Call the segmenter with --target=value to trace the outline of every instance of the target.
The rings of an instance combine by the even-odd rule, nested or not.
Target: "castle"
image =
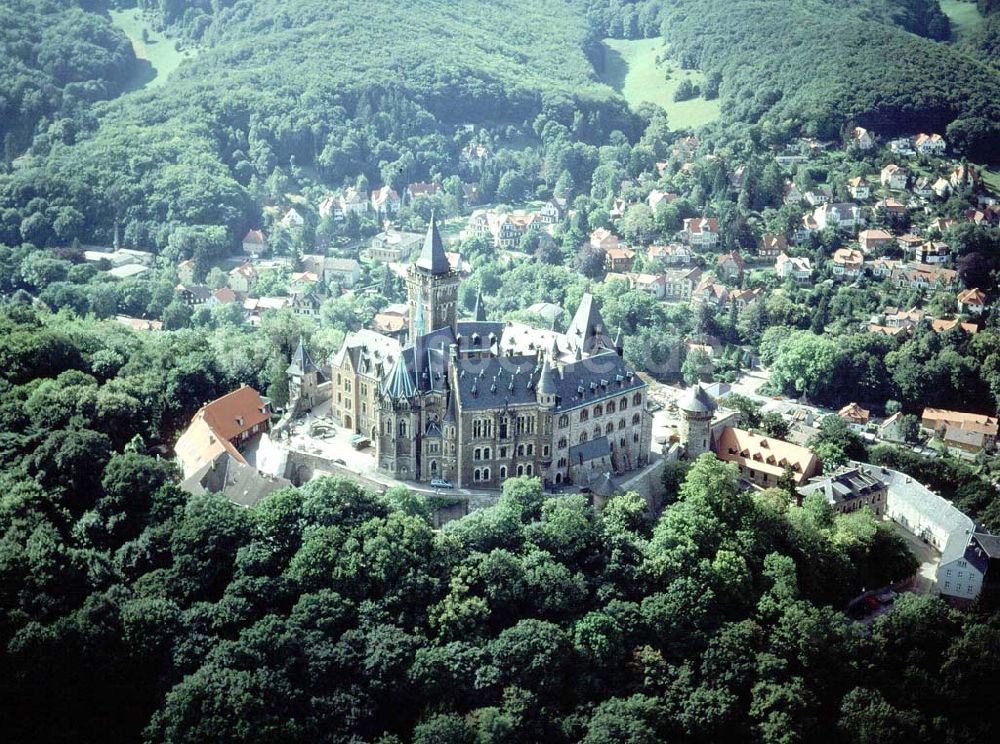
[[[409,331],[406,344],[367,329],[351,333],[322,370],[313,364],[300,344],[288,369],[291,397],[305,408],[329,397],[333,414],[346,427],[374,442],[378,470],[394,478],[423,482],[445,478],[458,487],[499,488],[506,477],[537,475],[548,484],[590,484],[607,473],[618,474],[646,466],[649,459],[652,419],[647,407],[647,384],[623,361],[620,339],[612,340],[591,295],[584,295],[566,334],[516,323],[488,321],[480,294],[472,320],[458,320],[458,277],[449,263],[433,216],[418,259],[407,276]]]

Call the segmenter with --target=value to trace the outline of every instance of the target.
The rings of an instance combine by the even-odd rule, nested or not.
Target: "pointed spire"
[[[394,365],[382,386],[382,392],[385,396],[396,399],[413,397],[416,393],[415,383],[406,361],[406,351],[400,353]]]
[[[571,323],[566,335],[577,351],[582,351],[589,354],[607,345],[605,324],[596,306],[593,296],[589,293],[585,293]]]
[[[417,268],[428,272],[433,275],[449,274],[451,268],[444,250],[442,239],[438,230],[434,213],[432,212],[430,221],[420,255],[416,263]]]
[[[316,370],[315,366],[308,354],[304,346],[304,341],[301,335],[287,371],[291,374],[302,375]]]
[[[481,286],[477,291],[474,313],[474,319],[477,321],[487,321],[485,306]]]

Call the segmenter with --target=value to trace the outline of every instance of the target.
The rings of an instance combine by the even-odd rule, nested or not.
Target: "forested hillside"
[[[600,140],[615,128],[636,136],[638,123],[621,98],[598,82],[584,50],[592,42],[585,20],[561,0],[519,1],[499,6],[430,0],[388,5],[300,0],[294,3],[243,2],[219,12],[201,35],[204,51],[156,91],[129,95],[98,111],[98,125],[75,142],[50,136],[36,141],[37,169],[25,169],[0,184],[0,206],[18,206],[19,213],[6,213],[0,228],[0,241],[15,242],[19,237],[42,245],[64,239],[53,227],[54,215],[67,208],[82,214],[82,234],[107,241],[117,220],[128,232],[129,243],[163,245],[174,224],[226,225],[236,232],[255,221],[245,187],[268,178],[276,167],[314,166],[319,176],[332,184],[365,172],[374,184],[387,180],[403,184],[454,168],[458,146],[451,140],[457,124],[530,125],[540,113],[571,127],[575,139]],[[22,221],[38,213],[38,230],[22,230]],[[25,215],[22,207],[37,196],[36,211]]]
[[[30,144],[32,131],[39,120],[46,117],[58,127],[72,130],[73,124],[68,120],[85,104],[111,97],[120,92],[128,79],[136,60],[128,39],[105,18],[83,9],[93,3],[52,0],[7,0],[0,5],[0,140],[4,145],[4,157],[11,160]]]

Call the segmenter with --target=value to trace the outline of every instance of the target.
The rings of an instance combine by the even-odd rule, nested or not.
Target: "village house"
[[[930,135],[922,133],[916,136],[914,140],[914,147],[917,153],[924,155],[943,155],[946,149],[946,142],[941,135],[935,133]]]
[[[924,408],[921,419],[921,427],[931,433],[941,438],[948,446],[971,452],[995,449],[998,430],[998,419],[987,415],[933,408]]]
[[[260,230],[249,230],[243,238],[242,243],[242,249],[245,254],[254,257],[258,257],[267,251],[268,247],[267,236]]]
[[[925,229],[925,235],[931,236],[938,235],[942,235],[948,230],[955,226],[957,223],[954,219],[941,217],[937,217],[930,221]]]
[[[246,292],[237,292],[227,286],[213,291],[211,295],[205,302],[206,307],[211,308],[222,305],[238,304],[242,307],[242,303],[246,296]]]
[[[869,508],[876,518],[880,517],[886,512],[888,490],[884,482],[867,474],[857,467],[851,467],[832,474],[814,477],[797,489],[797,498],[799,505],[809,494],[818,493],[823,495],[836,514],[848,514],[863,508]]]
[[[735,307],[737,314],[741,314],[745,309],[754,303],[763,296],[763,290],[759,288],[754,289],[743,289],[731,291],[729,299],[730,305]]]
[[[738,285],[742,283],[745,267],[745,263],[742,256],[735,250],[717,257],[717,268],[720,278],[733,284]]]
[[[382,217],[386,217],[396,213],[399,209],[401,205],[401,199],[397,192],[387,185],[371,192],[371,207],[375,213]]]
[[[613,219],[619,219],[623,217],[628,206],[628,202],[626,202],[624,198],[617,197],[613,199],[612,205],[609,211],[609,216]]]
[[[683,221],[682,236],[683,241],[692,246],[708,249],[714,248],[718,244],[720,237],[717,218],[688,218]]]
[[[339,196],[337,206],[334,212],[335,217],[346,218],[349,214],[363,215],[369,210],[370,204],[370,200],[365,195],[352,186],[343,190]]]
[[[721,460],[736,464],[742,477],[756,485],[765,488],[777,486],[787,476],[795,487],[801,486],[820,471],[821,465],[815,454],[810,449],[734,427],[726,427],[722,432],[714,449],[716,456]]]
[[[606,251],[605,265],[608,271],[626,272],[631,270],[636,255],[635,251],[623,246],[609,248]]]
[[[482,197],[480,186],[475,183],[464,182],[461,184],[462,190],[462,195],[465,205],[472,205],[480,203]]]
[[[697,305],[707,304],[715,307],[720,310],[726,307],[729,302],[729,291],[726,286],[712,281],[712,277],[710,276],[702,280],[692,292],[691,300],[692,304]]]
[[[957,327],[963,332],[972,335],[977,334],[979,329],[978,325],[973,323],[961,322],[957,319],[945,319],[935,319],[931,321],[931,329],[936,333],[945,333]]]
[[[802,192],[794,182],[789,182],[785,184],[785,189],[783,197],[783,204],[796,206],[801,204],[803,200],[803,196]]]
[[[775,264],[775,271],[777,276],[782,279],[791,279],[798,283],[803,284],[810,281],[812,274],[812,266],[809,258],[803,257],[791,257],[784,253],[780,253]]]
[[[205,405],[196,413],[188,427],[178,440],[174,449],[185,478],[190,477],[221,454],[227,453],[240,463],[247,464],[240,450],[253,437],[269,430],[271,415],[270,406],[255,389],[245,385],[236,390]]]
[[[666,245],[654,245],[649,247],[647,255],[650,261],[658,261],[668,266],[679,265],[687,265],[691,263],[692,259],[692,253],[689,247],[680,243],[673,243]]]
[[[872,149],[875,145],[875,139],[871,132],[862,127],[856,127],[851,131],[850,146],[860,150],[866,151]]]
[[[280,226],[287,230],[297,230],[303,228],[305,223],[303,216],[293,207],[290,207],[280,221]]]
[[[361,278],[361,266],[355,259],[343,258],[326,258],[323,267],[323,282],[329,285],[337,284],[342,288],[352,288]]]
[[[866,271],[876,278],[887,278],[903,264],[899,261],[882,256],[866,262],[865,267]]]
[[[915,181],[912,186],[912,191],[915,196],[926,199],[934,195],[933,182],[928,176],[922,176]]]
[[[268,297],[252,298],[244,299],[243,306],[244,313],[248,323],[252,325],[259,325],[264,315],[270,313],[291,307],[291,298],[287,297]]]
[[[935,291],[946,290],[953,286],[957,279],[957,272],[931,265],[916,263],[907,263],[896,269],[891,276],[891,280],[897,287],[918,290],[926,290]]]
[[[292,293],[289,299],[289,306],[293,314],[302,317],[306,317],[315,319],[319,317],[322,301],[318,295],[314,292],[308,291],[297,291]]]
[[[888,164],[882,168],[880,175],[880,183],[884,187],[894,191],[901,191],[906,189],[909,174],[906,169],[895,164]]]
[[[907,211],[906,205],[899,201],[891,197],[886,198],[878,201],[875,205],[874,210],[882,212],[888,216],[894,216],[899,217],[904,215]]]
[[[660,204],[668,204],[677,198],[677,194],[672,192],[667,192],[657,189],[653,189],[647,197],[647,203],[651,210],[655,211]]]
[[[462,159],[469,167],[477,170],[482,168],[489,160],[493,155],[488,145],[471,142],[462,150]]]
[[[230,288],[237,292],[250,293],[257,281],[258,276],[257,272],[252,263],[248,262],[242,264],[234,268],[228,272],[227,283]]]
[[[812,236],[819,232],[819,226],[812,212],[808,212],[803,215],[801,224],[795,233],[794,238],[796,243],[800,244],[809,241]]]
[[[937,197],[941,199],[946,199],[950,197],[952,190],[950,182],[945,177],[939,177],[932,185],[932,190]]]
[[[915,248],[914,254],[914,258],[917,263],[932,265],[941,265],[949,263],[951,259],[951,251],[950,247],[947,243],[940,241],[925,241]]]
[[[846,248],[842,248],[834,251],[832,258],[832,272],[835,277],[846,279],[855,279],[861,275],[864,263],[863,254],[858,250]]]
[[[559,224],[566,215],[565,200],[553,198],[546,201],[538,211],[538,218],[541,223],[547,225]]]
[[[854,232],[863,222],[862,210],[857,205],[844,203],[837,204],[823,204],[812,213],[818,230],[823,230],[830,226],[839,230]]]
[[[175,288],[175,294],[182,303],[191,307],[197,307],[206,303],[212,294],[212,288],[203,285],[183,284],[178,284]]]
[[[836,415],[847,423],[851,429],[859,432],[864,430],[868,425],[870,421],[870,411],[861,407],[858,403],[853,402],[846,405],[839,410]]]
[[[318,289],[320,282],[320,276],[317,272],[309,271],[303,271],[301,272],[294,272],[290,275],[289,288],[292,293],[302,292],[303,293],[308,293]]]
[[[664,287],[664,301],[690,302],[695,289],[699,284],[702,273],[700,267],[687,270],[673,270],[663,273]]]
[[[912,140],[907,137],[892,139],[888,144],[889,149],[893,154],[908,157],[916,156],[916,153],[912,146]]]
[[[389,229],[373,237],[368,247],[368,257],[373,261],[391,263],[407,262],[414,251],[421,244],[423,237],[420,233],[412,233]]]
[[[949,176],[949,181],[953,189],[968,188],[975,188],[979,185],[981,176],[978,170],[971,166],[965,166],[958,163],[952,170]]]
[[[606,251],[620,247],[620,239],[616,235],[605,228],[599,227],[594,230],[591,234],[589,240],[590,245],[596,249],[602,249]]]
[[[893,237],[886,231],[879,229],[868,229],[860,232],[858,236],[858,241],[862,251],[869,253],[876,252],[889,245],[893,242]]]
[[[814,207],[830,203],[833,199],[833,190],[827,186],[821,186],[808,190],[803,194],[803,198],[809,206]]]
[[[870,183],[863,176],[851,178],[847,182],[847,190],[851,197],[856,200],[866,200],[870,197],[871,191]]]
[[[435,196],[439,194],[442,190],[440,185],[435,183],[417,182],[408,185],[404,192],[403,199],[405,203],[412,204],[416,199]]]
[[[193,284],[195,281],[196,265],[195,261],[191,259],[187,259],[177,264],[177,273],[180,283],[185,284]]]
[[[897,246],[903,251],[905,255],[909,256],[913,255],[917,247],[921,245],[926,240],[920,236],[909,233],[897,237],[896,241]]]
[[[904,311],[894,307],[886,307],[884,313],[885,325],[891,328],[900,328],[911,329],[916,327],[926,319],[926,312],[917,308],[913,308]]]
[[[775,259],[788,249],[788,242],[784,235],[776,235],[772,233],[765,233],[762,237],[761,242],[758,248],[758,256],[763,259]]]
[[[980,315],[985,311],[986,303],[986,296],[984,292],[977,288],[971,288],[959,293],[957,299],[957,303],[959,312],[972,315]]]

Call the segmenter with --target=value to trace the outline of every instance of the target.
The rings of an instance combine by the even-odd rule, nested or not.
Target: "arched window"
[[[637,413],[633,415],[632,420],[632,424],[639,424],[640,422],[640,415]]]
[[[558,424],[559,428],[564,428],[569,425],[569,419],[568,415],[564,414],[559,417]]]
[[[507,470],[506,466],[501,466],[499,470],[499,477],[501,480],[506,479],[507,475]]]
[[[625,418],[621,418],[619,422],[618,427],[620,429],[624,429],[626,426],[626,422]]]
[[[608,434],[612,433],[614,430],[614,424],[610,422],[606,425],[605,429],[605,433]]]
[[[517,455],[519,456],[523,456],[524,454],[524,445],[520,443],[517,447]]]
[[[633,405],[637,406],[641,404],[642,398],[642,393],[636,392],[633,396],[632,401]]]
[[[473,457],[474,461],[479,461],[481,458],[481,452],[482,452],[480,448],[475,448],[477,449],[474,449]]]
[[[581,432],[579,436],[579,443],[584,443],[588,441],[588,436],[587,432]]]
[[[436,460],[432,460],[430,463],[430,470],[432,474],[436,474],[438,469],[438,465]]]
[[[530,463],[525,466],[525,471],[526,475],[531,476],[533,473],[533,467]]]
[[[491,447],[487,447],[483,449],[483,460],[487,460],[491,459]]]
[[[589,412],[586,408],[580,411],[579,417],[579,421],[582,422],[589,420]]]
[[[596,439],[600,438],[601,434],[601,427],[598,425],[594,427],[593,432],[593,438]]]
[[[403,437],[407,436],[407,425],[405,420],[399,420],[398,430],[399,436]]]
[[[563,449],[568,445],[567,438],[563,437],[558,440],[557,446],[559,449]]]
[[[620,447],[623,448],[626,446],[626,440],[623,436],[620,440]]]
[[[593,416],[596,417],[603,415],[603,407],[599,404],[594,407],[593,412]]]
[[[518,465],[517,468],[517,475],[520,476],[524,475],[524,469],[522,465]]]
[[[628,401],[626,397],[624,397],[620,399],[619,404],[619,408],[622,412],[623,411],[628,407]]]
[[[639,434],[640,433],[637,432],[633,433],[633,442],[638,444],[639,440]]]
[[[481,476],[482,474],[480,469],[475,469],[474,472],[473,477],[474,475],[474,481],[478,482],[479,481],[481,480]]]
[[[490,480],[490,467],[489,469],[488,467],[483,469],[483,473],[482,477],[484,481],[486,481]]]
[[[615,403],[614,401],[609,401],[607,404],[606,409],[607,413],[611,414],[615,412],[616,408]]]

